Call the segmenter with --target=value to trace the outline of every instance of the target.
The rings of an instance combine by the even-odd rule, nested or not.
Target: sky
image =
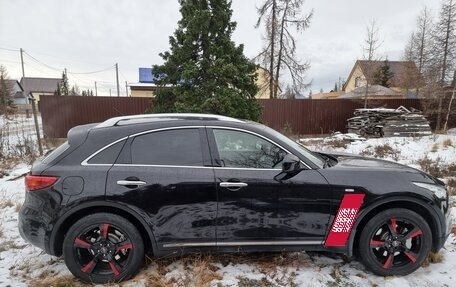
[[[20,80],[22,75],[20,49],[24,50],[25,75],[31,77],[60,77],[66,67],[71,85],[77,84],[80,89],[93,89],[96,81],[99,95],[116,95],[116,77],[114,65],[119,64],[120,95],[125,97],[125,82],[134,83],[139,81],[138,68],[163,63],[159,53],[169,50],[169,37],[176,28],[180,16],[178,0],[80,0],[76,1],[52,0],[0,0],[0,64],[6,67],[10,78]],[[347,0],[343,1],[327,0],[305,0],[304,12],[315,11],[310,27],[301,34],[296,34],[298,45],[297,57],[312,63],[306,78],[313,83],[310,88],[314,93],[322,89],[326,92],[332,89],[338,80],[347,78],[356,60],[362,58],[362,48],[367,26],[374,18],[379,25],[379,36],[383,44],[378,51],[381,56],[390,60],[400,60],[406,43],[415,26],[417,17],[424,6],[430,7],[436,18],[441,4],[441,0]],[[261,51],[264,30],[254,28],[258,16],[256,10],[263,0],[232,0],[233,20],[237,22],[237,28],[232,37],[236,44],[244,44],[244,54],[251,59]]]

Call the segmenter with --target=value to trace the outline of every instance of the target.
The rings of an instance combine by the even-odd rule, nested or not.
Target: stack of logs
[[[432,133],[429,123],[422,113],[422,112],[414,109],[409,110],[402,106],[398,107],[400,108],[394,109],[377,108],[375,109],[357,109],[354,113],[355,117],[351,118],[347,120],[348,124],[347,127],[349,133],[354,133],[362,136],[371,137],[411,136],[418,136],[431,135]]]

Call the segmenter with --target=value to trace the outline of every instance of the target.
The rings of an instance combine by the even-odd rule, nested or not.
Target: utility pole
[[[112,96],[111,91],[111,89],[109,89],[110,98]]]
[[[95,96],[98,96],[97,89],[97,83],[95,80]]]
[[[118,63],[115,64],[116,71],[116,75],[117,91],[117,96],[120,97],[120,93],[119,82],[118,67]]]
[[[126,80],[125,82],[126,96],[126,97],[130,96],[128,94],[128,84]]]
[[[23,50],[24,49],[20,48],[21,61],[22,67],[22,77],[25,78],[24,62],[23,59]]]
[[[30,93],[29,96],[29,100],[31,101],[33,114],[34,116],[35,129],[37,137],[38,150],[41,157],[42,154],[43,156],[43,148],[42,148],[40,132],[37,116],[36,101],[36,99],[34,98],[32,93]]]

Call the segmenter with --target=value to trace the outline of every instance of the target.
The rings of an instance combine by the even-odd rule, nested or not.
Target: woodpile
[[[347,123],[348,132],[368,137],[380,137],[403,136],[418,136],[431,135],[432,133],[428,120],[424,116],[421,111],[413,109],[409,110],[402,106],[398,107],[400,108],[394,109],[377,108],[375,109],[356,109],[354,113],[355,117],[348,119]]]

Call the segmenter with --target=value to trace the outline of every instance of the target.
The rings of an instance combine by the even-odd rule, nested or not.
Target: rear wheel
[[[430,251],[432,242],[431,231],[426,221],[418,214],[407,209],[396,208],[384,211],[378,214],[371,219],[362,230],[359,245],[361,259],[367,268],[376,274],[382,276],[405,275],[410,273],[418,269],[426,258]]]
[[[97,213],[85,217],[76,222],[69,230],[65,237],[63,248],[63,254],[65,262],[69,270],[77,277],[86,282],[95,283],[99,284],[104,283],[117,282],[129,278],[137,272],[143,263],[144,257],[144,244],[141,235],[134,225],[123,217],[114,214],[104,213]]]

